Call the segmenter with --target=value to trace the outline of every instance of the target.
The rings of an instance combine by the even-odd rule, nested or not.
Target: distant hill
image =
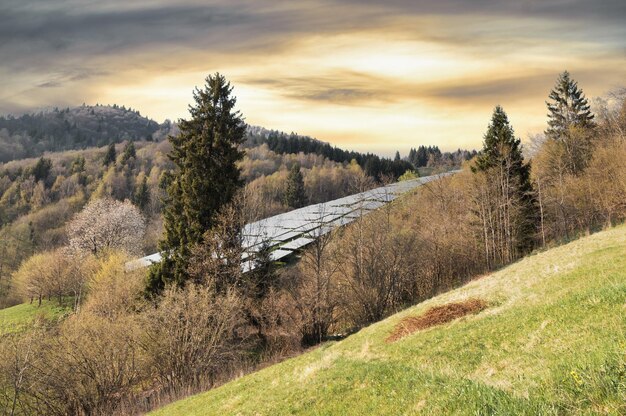
[[[0,116],[0,163],[21,159],[40,156],[47,152],[55,152],[99,147],[128,140],[161,141],[169,135],[177,133],[177,125],[167,120],[162,124],[141,115],[139,111],[116,105],[83,105],[78,107],[58,108],[16,116]],[[248,126],[244,146],[249,148],[267,144],[269,149],[279,154],[317,154],[339,163],[348,163],[354,159],[371,177],[378,178],[386,176],[397,177],[409,170],[427,166],[426,164],[418,165],[411,160],[396,158],[392,160],[370,153],[363,153],[341,149],[328,143],[306,136],[266,129],[258,126]],[[469,159],[473,154],[467,151],[447,152],[442,154],[437,147],[438,154],[429,161],[428,167],[447,169],[460,166],[463,161]]]
[[[45,151],[61,151],[103,146],[112,142],[117,143],[127,140],[159,140],[165,137],[173,126],[168,120],[163,125],[143,116],[137,111],[114,105],[102,105],[90,106],[84,105],[79,107],[60,109],[56,108],[36,113],[26,114],[18,117],[10,116],[0,116],[0,162],[42,155]]]
[[[454,152],[441,152],[437,146],[420,146],[416,149],[412,148],[407,157],[401,159],[399,151],[394,159],[386,158],[370,153],[362,153],[354,151],[347,151],[317,139],[292,133],[288,134],[283,132],[270,130],[257,126],[248,126],[245,147],[254,147],[265,143],[269,149],[279,154],[291,154],[295,153],[316,154],[322,156],[339,163],[348,163],[354,159],[362,167],[369,176],[380,178],[385,176],[398,177],[408,170],[414,170],[429,168],[431,173],[434,169],[447,170],[460,167],[463,162],[475,156],[478,152],[459,149]]]
[[[308,353],[238,379],[216,389],[171,404],[154,413],[158,415],[323,415],[444,415],[491,415],[626,414],[626,345],[624,304],[626,300],[626,226],[621,226],[524,259],[495,273],[476,280],[460,288],[438,296],[368,327],[340,342],[327,343]],[[462,317],[452,306],[469,301],[485,305]]]

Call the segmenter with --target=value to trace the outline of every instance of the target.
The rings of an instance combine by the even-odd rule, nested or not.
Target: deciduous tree
[[[142,213],[129,201],[122,202],[107,198],[92,200],[68,225],[69,246],[76,251],[89,252],[97,256],[107,249],[116,249],[125,251],[129,253],[138,253],[141,248],[142,240],[145,229],[145,223]]]

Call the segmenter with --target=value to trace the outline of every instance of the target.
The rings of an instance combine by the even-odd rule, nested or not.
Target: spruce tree
[[[104,157],[103,164],[105,166],[109,166],[109,164],[115,164],[116,158],[116,154],[115,145],[114,143],[110,143],[108,147]]]
[[[34,177],[35,181],[45,180],[48,179],[52,169],[52,163],[51,159],[46,159],[48,158],[41,157],[32,169],[32,173]]]
[[[546,102],[548,109],[548,129],[544,132],[549,139],[562,140],[568,134],[568,130],[573,127],[582,128],[589,128],[594,127],[594,116],[590,110],[590,106],[587,99],[584,95],[582,89],[578,88],[578,83],[571,79],[568,71],[564,71],[558,78],[555,86],[551,91],[549,95],[550,102]]]
[[[183,286],[188,277],[187,269],[193,246],[202,243],[204,234],[214,226],[217,214],[224,205],[230,202],[239,188],[243,185],[239,169],[236,164],[244,154],[239,148],[245,138],[245,124],[239,112],[234,109],[236,98],[232,96],[232,87],[222,75],[218,73],[207,78],[204,88],[194,90],[195,104],[189,107],[191,119],[179,121],[180,134],[169,138],[173,149],[169,156],[176,166],[176,170],[169,179],[163,215],[165,234],[160,246],[162,261],[152,267],[148,281],[148,292],[157,293],[167,284],[172,283]]]
[[[584,170],[593,152],[594,118],[587,100],[576,82],[571,79],[569,74],[566,70],[560,75],[554,88],[549,95],[551,102],[546,102],[549,111],[548,116],[548,128],[545,132],[547,138],[556,141],[553,145],[562,149],[562,156],[555,161],[557,166],[564,166],[567,173],[576,175]]]
[[[524,163],[520,138],[515,137],[513,129],[509,122],[507,115],[501,106],[496,106],[484,138],[483,149],[471,171],[475,173],[482,172],[493,185],[495,192],[494,199],[488,202],[494,204],[494,212],[500,212],[495,221],[504,221],[499,226],[503,235],[507,235],[508,249],[515,250],[519,253],[524,253],[532,248],[535,228],[536,210],[530,178],[530,165]],[[511,251],[507,261],[511,261],[515,257]]]
[[[147,177],[143,176],[142,180],[136,185],[136,188],[133,194],[133,200],[134,204],[138,206],[140,209],[144,210],[148,203],[150,198],[150,194],[149,189],[147,183]]]
[[[136,157],[136,150],[133,142],[129,141],[124,148],[121,159],[121,164],[124,165],[132,158],[135,159]]]
[[[523,158],[520,139],[515,137],[514,132],[507,115],[501,106],[496,106],[486,133],[483,139],[483,148],[481,153],[476,162],[476,170],[485,171],[491,168],[499,166],[505,162],[505,158],[510,157],[514,164],[517,176],[521,174],[524,170],[528,170],[527,166],[523,164]]]
[[[285,205],[295,209],[306,206],[308,202],[305,191],[303,178],[299,164],[295,163],[291,168],[288,177],[285,191],[284,200]]]

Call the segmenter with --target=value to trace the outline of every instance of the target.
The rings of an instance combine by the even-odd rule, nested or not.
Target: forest
[[[174,167],[168,157],[171,147],[167,137],[178,133],[177,125],[168,121],[160,125],[123,106],[82,106],[72,109],[59,109],[16,117],[0,118],[3,127],[0,132],[24,154],[43,155],[38,157],[18,158],[0,164],[0,306],[12,305],[21,300],[9,293],[11,275],[26,258],[35,253],[59,248],[67,244],[66,224],[92,199],[107,197],[120,201],[130,200],[142,213],[146,225],[143,237],[135,247],[135,255],[157,252],[157,243],[162,231],[162,201],[168,173]],[[365,164],[365,155],[334,148],[341,155],[351,155],[357,159],[329,159],[321,149],[331,146],[315,139],[247,126],[244,158],[237,163],[249,194],[255,198],[257,207],[251,221],[277,214],[294,207],[285,196],[290,169],[299,165],[303,181],[304,202],[315,203],[327,201],[356,192]],[[276,136],[296,141],[289,151],[275,152],[270,149],[267,138]],[[455,165],[439,157],[429,166],[434,169],[449,169]],[[81,137],[72,136],[65,127],[76,124]],[[368,154],[379,164],[393,165],[391,160]],[[384,176],[394,177],[394,169],[379,172],[378,181]],[[403,168],[417,169],[406,162],[402,161]],[[9,156],[0,142],[0,153]]]
[[[0,408],[8,414],[139,414],[284,359],[331,339],[339,339],[401,310],[531,254],[624,222],[626,211],[626,88],[590,101],[567,70],[559,75],[552,91],[546,91],[548,119],[544,132],[522,145],[503,107],[495,106],[479,151],[441,152],[437,146],[416,145],[405,158],[388,159],[342,150],[311,138],[246,126],[236,110],[231,84],[219,73],[208,77],[204,90],[195,91],[195,117],[165,126],[146,125],[133,136],[114,133],[109,144],[98,137],[75,141],[72,150],[62,141],[37,148],[42,130],[31,129],[20,148],[3,150],[13,160],[0,164],[0,309],[30,304],[35,310],[54,307],[55,313],[41,314],[15,325],[0,326]],[[300,253],[298,261],[277,265],[263,249],[258,252],[256,270],[244,274],[240,268],[242,224],[311,203],[327,201],[410,174],[422,167],[445,170],[458,167],[461,172],[433,182],[367,216],[319,238]],[[148,270],[126,270],[125,263],[139,255],[160,250],[165,259]],[[12,138],[16,133],[6,127],[18,119],[0,119],[0,133]],[[207,98],[216,94],[222,98],[218,113]],[[208,163],[197,149],[212,148],[213,159]],[[63,150],[16,160],[43,150]]]

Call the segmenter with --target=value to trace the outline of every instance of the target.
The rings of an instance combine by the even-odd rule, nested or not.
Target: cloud
[[[424,0],[386,0],[383,5],[375,0],[336,0],[335,3],[341,5],[351,5],[355,7],[364,5],[377,6],[391,13],[404,14],[455,15],[475,15],[531,17],[548,17],[554,19],[568,20],[573,18],[591,20],[598,19],[603,21],[610,20],[614,22],[622,22],[626,16],[626,4],[620,0],[606,0],[599,2],[591,2],[584,0],[445,0],[438,1]]]
[[[471,123],[476,114],[487,113],[498,102],[519,112],[522,129],[534,127],[546,115],[543,102],[559,71],[568,68],[591,95],[601,93],[623,81],[626,71],[622,68],[626,44],[626,3],[622,0],[587,1],[577,0],[385,0],[303,0],[295,2],[264,0],[186,0],[175,2],[160,0],[45,0],[5,0],[0,3],[0,74],[4,84],[0,95],[0,112],[15,113],[41,107],[110,100],[137,108],[156,118],[175,118],[184,112],[194,86],[202,83],[205,75],[218,70],[225,73],[242,94],[240,102],[249,117],[272,127],[279,125],[308,134],[323,122],[325,137],[359,138],[367,136],[369,146],[390,129],[384,123],[404,122],[398,134],[410,136],[415,129],[429,128],[429,137],[443,138],[455,134],[444,126],[455,112],[455,122]],[[411,121],[419,112],[420,122]],[[456,131],[469,131],[457,125]]]

